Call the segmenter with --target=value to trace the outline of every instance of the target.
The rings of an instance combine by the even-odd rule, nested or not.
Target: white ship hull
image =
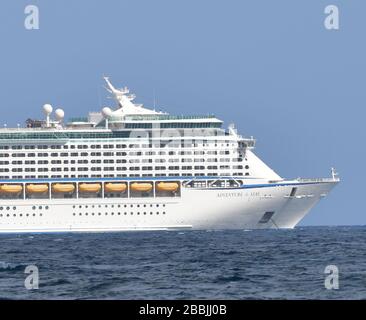
[[[182,188],[180,197],[126,198],[98,198],[60,199],[38,199],[0,200],[1,213],[0,224],[0,233],[87,232],[99,232],[157,230],[198,229],[248,229],[271,228],[294,228],[317,202],[328,193],[338,181],[329,179],[328,181],[299,182],[293,181],[263,185],[255,184],[238,188],[195,189]],[[297,188],[295,196],[291,196],[291,191],[295,187]]]

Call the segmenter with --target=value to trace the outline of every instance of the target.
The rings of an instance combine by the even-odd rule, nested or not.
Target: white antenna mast
[[[51,105],[49,104],[45,104],[43,107],[43,112],[45,113],[46,117],[46,126],[47,128],[50,127],[50,114],[52,113],[53,109]]]
[[[154,87],[153,92],[153,108],[155,111],[156,107],[156,92]]]

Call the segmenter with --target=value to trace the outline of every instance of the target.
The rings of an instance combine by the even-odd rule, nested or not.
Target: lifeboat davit
[[[97,183],[83,183],[79,184],[79,191],[82,192],[86,192],[95,193],[100,191],[101,189],[101,184]]]
[[[61,184],[57,183],[59,184],[54,184],[52,187],[52,191],[56,193],[69,193],[74,191],[75,189],[75,185],[73,184]]]
[[[131,190],[136,191],[143,192],[147,192],[151,191],[152,187],[152,184],[150,183],[132,183],[130,187],[131,187]]]
[[[14,184],[13,185],[9,184],[11,185],[2,185],[0,188],[0,192],[2,193],[6,193],[13,194],[20,193],[23,189],[22,185],[18,185]]]
[[[27,193],[44,193],[48,191],[48,185],[46,184],[28,184],[30,185],[26,185],[26,189]]]
[[[123,192],[127,189],[127,185],[124,183],[109,183],[105,184],[105,191],[108,192]]]
[[[173,192],[178,190],[179,186],[179,184],[175,182],[161,182],[157,184],[157,189],[160,191],[166,191]]]

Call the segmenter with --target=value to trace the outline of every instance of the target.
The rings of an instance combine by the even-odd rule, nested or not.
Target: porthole
[[[159,207],[159,204],[156,204],[156,207]]]
[[[13,217],[16,217],[16,214],[13,214]]]
[[[42,208],[42,206],[39,206],[40,211]]]
[[[79,206],[80,210],[82,207],[80,204]]]
[[[0,207],[0,210],[3,210],[3,207]]]
[[[101,214],[99,211],[98,215],[100,216]]]
[[[49,208],[49,206],[46,206],[45,209],[48,210]]]
[[[165,213],[167,212],[163,212],[163,215],[167,214]]]
[[[37,214],[33,213],[33,217],[37,216],[35,215]]]
[[[14,205],[13,210],[16,210],[16,207]]]
[[[133,212],[131,212],[131,215],[133,215]]]
[[[10,208],[11,207],[6,207],[6,210],[9,210]]]
[[[7,214],[7,217],[9,217],[9,214]]]
[[[83,213],[79,213],[79,216],[83,215],[81,214]]]
[[[36,208],[36,206],[33,206],[32,209],[35,210]]]
[[[77,206],[73,205],[72,208],[75,208]]]
[[[77,214],[73,213],[73,217],[74,216]]]

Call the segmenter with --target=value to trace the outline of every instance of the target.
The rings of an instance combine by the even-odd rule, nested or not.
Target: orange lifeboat
[[[101,184],[97,183],[82,183],[80,184],[79,185],[79,191],[81,192],[96,193],[100,191],[101,189]]]
[[[13,194],[20,193],[23,189],[22,185],[10,184],[8,185],[2,185],[0,188],[0,192],[3,193]]]
[[[127,185],[124,183],[109,183],[105,184],[105,191],[108,192],[123,192],[127,189]]]
[[[52,191],[56,193],[69,193],[74,191],[75,189],[75,185],[73,184],[63,184],[57,183],[52,186]]]
[[[30,185],[26,185],[26,189],[27,193],[44,193],[48,191],[48,185],[46,184],[28,184]]]
[[[179,184],[175,182],[161,182],[157,184],[157,189],[160,191],[166,191],[173,192],[178,190],[179,186]]]
[[[131,190],[136,191],[143,192],[147,192],[151,191],[152,187],[152,184],[150,183],[132,183],[130,187],[131,187]]]

